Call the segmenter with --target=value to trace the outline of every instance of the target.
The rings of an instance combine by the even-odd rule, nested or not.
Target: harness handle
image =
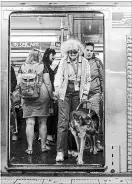
[[[90,105],[90,109],[92,106],[92,102],[88,101],[90,100],[85,100],[81,102],[80,102],[76,109],[78,112],[78,110],[83,103],[89,103]]]

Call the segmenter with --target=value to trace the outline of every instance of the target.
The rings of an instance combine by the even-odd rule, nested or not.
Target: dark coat
[[[13,92],[14,91],[17,84],[17,81],[14,69],[11,65],[11,92]]]

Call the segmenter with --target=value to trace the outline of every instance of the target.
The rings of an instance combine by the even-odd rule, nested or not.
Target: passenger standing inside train
[[[11,66],[11,90],[10,88],[11,92],[10,105],[10,110],[11,108],[14,104],[13,105],[12,96],[13,98],[12,94],[16,87],[17,83],[16,75],[14,69],[12,65]],[[14,108],[15,108],[15,107],[14,106]]]
[[[11,66],[11,88],[10,103],[10,108],[11,112],[10,121],[10,125],[12,128],[12,130],[15,130],[16,128],[15,120],[16,116],[15,104],[13,102],[13,93],[16,87],[17,83],[16,75],[14,69],[12,65]],[[15,135],[12,131],[12,140],[16,140],[17,138],[16,133]]]
[[[94,49],[94,44],[89,42],[85,44],[84,55],[85,58],[87,59],[90,66],[91,78],[91,83],[90,90],[88,95],[88,99],[91,103],[92,101],[92,107],[99,116],[100,118],[100,123],[102,123],[103,105],[102,99],[103,101],[104,84],[103,66],[102,62],[96,57],[95,58]],[[95,155],[96,154],[98,150],[99,151],[103,150],[103,147],[101,145],[99,140],[97,140],[97,150],[94,150]]]
[[[28,148],[26,151],[27,154],[32,154],[33,152],[33,145],[34,131],[35,119],[36,117],[38,124],[39,122],[39,134],[41,138],[41,151],[44,152],[50,150],[50,147],[46,146],[47,130],[47,126],[46,124],[49,111],[48,112],[49,102],[50,98],[49,97],[48,90],[50,94],[52,97],[52,86],[50,81],[49,74],[44,66],[42,62],[42,57],[41,53],[37,50],[36,49],[32,49],[29,54],[25,62],[19,71],[18,83],[20,86],[22,95],[24,96],[22,99],[23,118],[27,119],[26,120],[26,134],[28,146]],[[37,86],[39,87],[36,91],[34,88],[34,93],[33,94],[34,96],[38,96],[38,92],[40,92],[38,98],[34,99],[29,99],[32,97],[31,96],[27,98],[27,96],[32,94],[31,90],[31,94],[27,93],[30,92],[30,87],[27,91],[26,88],[27,85],[28,87],[30,83],[30,77],[31,79],[31,84],[34,80],[34,75],[36,76],[35,78],[36,80],[36,77],[39,82]],[[29,83],[27,83],[24,90],[24,86],[23,86],[27,81]]]
[[[47,142],[46,140],[47,145],[54,145],[55,143],[55,141],[57,133],[57,125],[58,113],[57,111],[58,107],[56,102],[53,102],[54,108],[54,113],[56,110],[56,114],[54,114],[48,117],[47,122]],[[55,58],[56,53],[54,49],[50,48],[47,48],[44,53],[43,58],[42,60],[45,66],[46,66],[49,73],[50,79],[52,85],[52,89],[54,92],[54,77],[58,68],[58,64],[53,71],[52,67],[51,69],[51,66]]]
[[[86,100],[89,92],[90,86],[90,68],[89,64],[86,59],[82,56],[83,50],[83,46],[78,40],[70,39],[68,40],[62,44],[61,48],[61,52],[63,57],[61,61],[60,62],[57,73],[55,77],[55,83],[54,81],[55,90],[54,94],[58,99],[59,110],[57,138],[57,152],[56,161],[63,161],[68,155],[68,134],[69,116],[70,112],[76,109],[79,104],[82,100]]]
[[[17,81],[15,72],[13,66],[11,66],[11,91],[13,94],[13,90],[14,91],[17,84]]]

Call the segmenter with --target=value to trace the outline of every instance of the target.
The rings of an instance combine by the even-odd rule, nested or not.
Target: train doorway
[[[62,43],[72,37],[72,38],[79,39],[84,45],[89,42],[94,43],[94,53],[96,57],[100,60],[103,66],[105,65],[104,56],[104,15],[99,12],[90,12],[84,13],[80,12],[76,13],[51,13],[53,14],[45,13],[31,13],[12,13],[10,16],[10,63],[13,67],[15,72],[16,78],[18,81],[18,73],[20,68],[27,58],[28,54],[31,49],[37,49],[41,52],[42,56],[47,48],[53,48],[56,52],[55,59],[51,67],[52,67],[53,71],[59,63],[62,56],[60,50]],[[50,146],[51,150],[43,154],[40,149],[40,144],[38,132],[38,126],[37,121],[34,129],[33,154],[31,155],[26,154],[25,151],[27,148],[26,127],[26,123],[23,117],[22,102],[19,103],[14,104],[10,113],[9,120],[10,118],[9,131],[9,165],[34,165],[57,166],[58,164],[55,159],[56,155],[56,145],[57,123],[57,118],[52,117],[52,123],[50,123],[53,128],[52,136],[53,140],[52,144]],[[104,102],[103,100],[101,106],[100,125],[99,132],[97,142],[103,148],[98,150],[97,154],[90,153],[90,143],[87,138],[84,153],[84,164],[87,168],[87,166],[105,166],[105,136],[104,115],[105,117],[104,106]],[[76,158],[76,152],[72,150],[69,150],[68,158],[60,165],[64,166],[68,165],[75,166],[77,165]],[[103,97],[105,92],[103,91]],[[98,80],[96,78],[96,83]],[[103,73],[104,76],[104,70]]]

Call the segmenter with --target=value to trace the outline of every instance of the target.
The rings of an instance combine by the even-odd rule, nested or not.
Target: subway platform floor
[[[27,177],[29,176],[23,177],[25,176],[14,177],[2,176],[1,179],[1,184],[131,184],[132,182],[132,178],[130,177]]]

